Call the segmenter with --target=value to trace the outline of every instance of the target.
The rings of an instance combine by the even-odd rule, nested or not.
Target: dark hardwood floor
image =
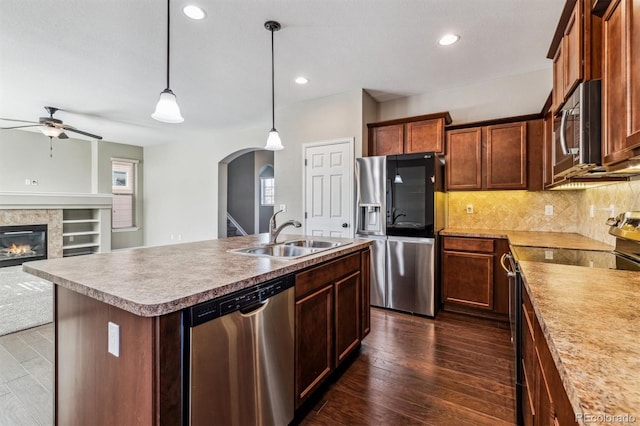
[[[359,355],[345,372],[330,386],[320,400],[300,423],[307,426],[323,425],[514,425],[514,412],[513,388],[511,378],[513,371],[513,355],[508,324],[443,312],[439,313],[435,320],[372,308],[371,334],[364,339]]]

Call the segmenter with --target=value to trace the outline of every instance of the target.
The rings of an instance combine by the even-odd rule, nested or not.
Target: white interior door
[[[354,142],[352,138],[341,140],[317,143],[304,145],[303,153],[305,164],[305,185],[304,189],[305,235],[332,237],[353,237],[354,191]]]

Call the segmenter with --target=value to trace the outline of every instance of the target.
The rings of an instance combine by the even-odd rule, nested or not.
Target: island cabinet
[[[442,263],[442,300],[445,310],[454,311],[508,321],[509,305],[509,295],[507,274],[503,273],[499,263],[503,254],[509,252],[508,241],[504,239],[457,237],[445,236],[443,240]]]
[[[505,122],[501,120],[474,125],[458,125],[448,128],[446,132],[446,184],[448,190],[500,190],[523,189],[542,189],[542,175],[539,171],[542,167],[542,149],[543,143],[542,120],[537,117],[532,120]],[[535,172],[535,178],[528,180],[528,175]]]
[[[427,152],[444,153],[444,125],[451,123],[451,118],[448,112],[438,113],[367,124],[369,130],[368,156],[380,156]]]
[[[602,23],[600,18],[591,14],[591,2],[587,0],[567,0],[562,13],[546,58],[553,59],[553,96],[552,107],[553,113],[557,112],[567,98],[581,81],[601,78],[601,39]]]
[[[336,369],[359,346],[361,341],[369,331],[370,318],[369,295],[369,249],[331,261],[296,274],[295,283],[295,316],[296,320],[295,345],[295,382],[296,408],[300,406]]]
[[[640,0],[612,0],[603,15],[603,74],[602,79],[603,101],[603,140],[602,144],[603,164],[613,170],[626,167],[625,161],[631,158],[640,156],[640,83],[637,78],[640,73]]]
[[[547,344],[527,291],[523,289],[522,293],[521,350],[521,359],[523,374],[522,404],[523,422],[525,426],[534,425],[538,426],[557,425],[576,425],[576,418]]]

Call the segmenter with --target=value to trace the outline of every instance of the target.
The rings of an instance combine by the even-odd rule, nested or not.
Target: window
[[[260,206],[273,206],[275,200],[274,181],[274,177],[260,177]]]
[[[112,159],[112,192],[113,196],[112,217],[112,229],[117,229],[132,228],[136,226],[136,191],[137,169],[138,162],[134,160]]]

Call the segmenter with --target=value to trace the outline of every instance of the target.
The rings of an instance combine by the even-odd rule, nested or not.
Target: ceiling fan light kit
[[[264,27],[271,32],[271,63],[272,103],[272,127],[269,133],[265,147],[266,150],[276,151],[284,148],[278,133],[275,127],[275,106],[274,99],[275,95],[274,84],[274,32],[281,30],[281,25],[275,21],[266,21]]]
[[[175,95],[170,88],[170,0],[167,0],[167,45],[166,68],[166,88],[162,91],[154,112],[151,116],[154,119],[162,122],[175,124],[184,122],[184,119],[181,114]]]

